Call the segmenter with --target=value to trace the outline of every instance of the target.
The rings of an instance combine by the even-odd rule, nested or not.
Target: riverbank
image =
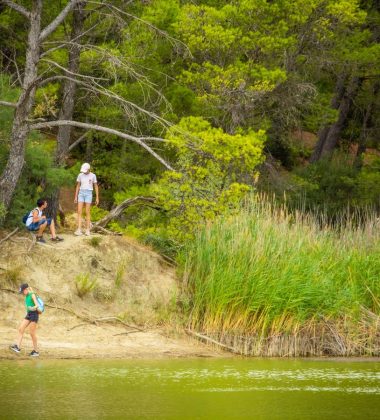
[[[38,334],[41,353],[45,358],[129,358],[216,357],[233,355],[283,357],[380,356],[380,330],[378,277],[380,273],[378,227],[374,226],[365,233],[359,230],[341,233],[311,225],[280,212],[275,214],[266,210],[265,214],[249,214],[246,218],[237,217],[218,222],[207,228],[186,251],[183,279],[179,280],[175,268],[150,249],[135,242],[131,238],[108,236],[76,237],[69,233],[63,234],[64,243],[42,245],[33,244],[25,232],[18,233],[0,245],[0,303],[4,314],[0,322],[0,358],[26,357],[31,348],[30,337],[26,334],[23,355],[12,354],[8,347],[15,341],[17,328],[25,314],[22,298],[15,293],[20,283],[27,282],[44,298],[47,307],[40,319]],[[188,327],[194,333],[190,336],[186,334]]]
[[[69,233],[63,234],[63,243],[32,246],[27,233],[21,231],[0,245],[0,304],[3,310],[0,322],[0,358],[26,358],[32,347],[30,336],[26,332],[21,354],[14,354],[9,349],[9,345],[15,342],[18,326],[25,315],[23,298],[16,293],[19,283],[28,282],[46,302],[46,310],[40,317],[38,328],[39,349],[43,358],[63,359],[74,358],[163,358],[192,357],[218,357],[226,354],[207,346],[188,336],[176,325],[176,310],[177,282],[174,268],[166,263],[159,255],[127,238],[108,236],[76,237]],[[4,231],[0,237],[7,236]]]

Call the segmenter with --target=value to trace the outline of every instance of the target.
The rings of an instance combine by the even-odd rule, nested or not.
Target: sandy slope
[[[170,267],[155,253],[125,238],[115,237],[102,237],[99,246],[93,247],[87,238],[64,234],[64,243],[33,246],[31,251],[27,252],[30,242],[26,233],[22,232],[11,240],[0,245],[0,283],[2,288],[15,289],[20,282],[26,281],[33,286],[50,306],[40,318],[38,333],[41,355],[47,358],[118,358],[216,356],[220,354],[181,333],[175,334],[170,327],[173,306],[177,291],[177,286],[174,269]],[[17,327],[25,314],[22,297],[3,290],[0,294],[0,305],[4,309],[0,321],[0,348],[4,349],[0,358],[25,357],[32,347],[30,337],[26,333],[22,355],[16,355],[5,349],[15,341]],[[82,299],[77,296],[75,278],[86,273],[91,280],[96,280],[96,289]],[[129,325],[124,325],[114,320],[102,320],[93,325],[82,318],[93,320],[106,317],[117,317]],[[54,309],[55,306],[72,310],[80,317],[62,309]],[[144,331],[136,331],[131,326],[137,326]]]

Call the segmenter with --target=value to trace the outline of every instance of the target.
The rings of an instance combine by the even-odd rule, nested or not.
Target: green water
[[[246,359],[211,360],[207,359],[185,360],[132,360],[88,361],[78,360],[66,361],[32,360],[0,361],[0,418],[9,419],[23,418],[44,419],[140,418],[165,419],[380,419],[380,362],[372,361],[359,362],[353,361]]]

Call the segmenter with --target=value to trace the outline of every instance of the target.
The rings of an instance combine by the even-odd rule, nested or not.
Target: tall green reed
[[[191,316],[190,323],[192,327],[210,331],[231,331],[264,335],[280,332],[294,332],[306,325],[321,321],[342,319],[348,316],[354,321],[359,319],[363,308],[380,315],[380,245],[379,222],[374,218],[369,217],[360,226],[349,217],[343,217],[331,227],[320,215],[316,217],[295,211],[289,212],[286,208],[264,199],[257,197],[251,199],[238,214],[221,218],[198,233],[196,239],[184,249],[184,276],[191,304]]]

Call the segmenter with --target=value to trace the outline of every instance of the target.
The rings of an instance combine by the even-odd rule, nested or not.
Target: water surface
[[[180,360],[104,360],[70,360],[64,361],[38,360],[0,361],[0,418],[9,419],[19,418],[58,419],[133,418],[171,419],[380,419],[380,361],[350,361],[255,359],[231,359],[225,360],[203,359]]]

